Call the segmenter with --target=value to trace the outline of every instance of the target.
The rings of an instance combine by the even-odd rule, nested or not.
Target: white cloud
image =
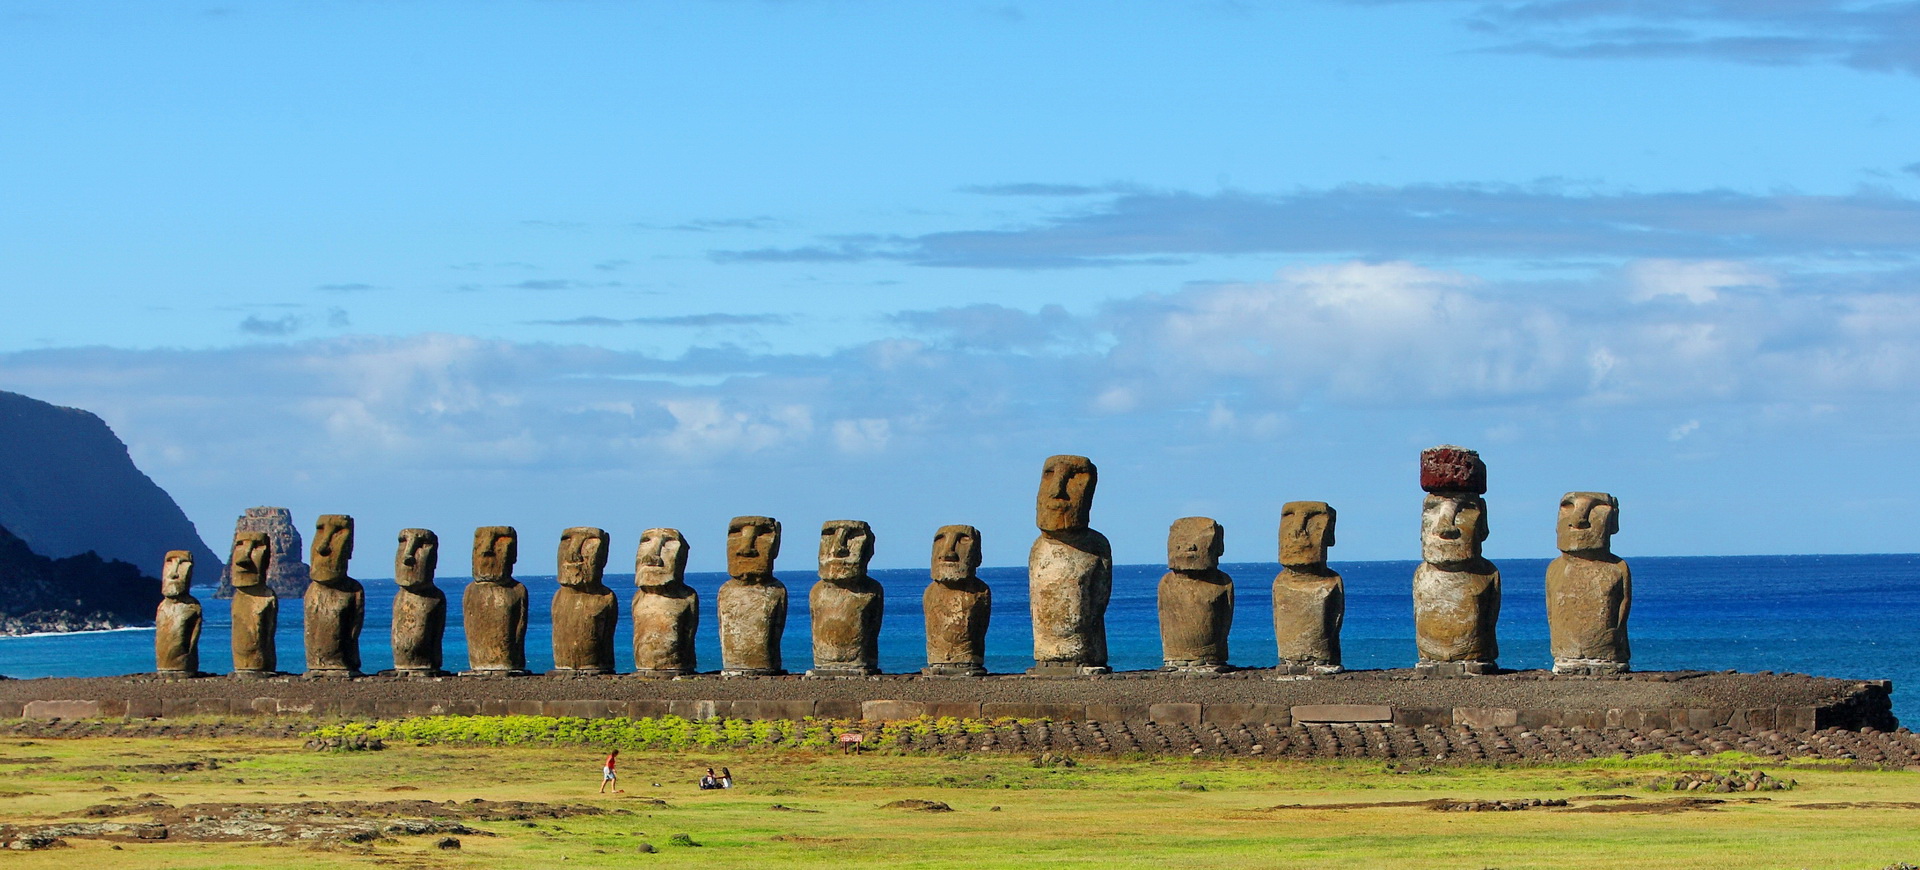
[[[1629,297],[1635,301],[1647,301],[1664,297],[1676,297],[1698,305],[1720,299],[1721,291],[1736,288],[1773,289],[1779,284],[1772,275],[1750,264],[1735,261],[1713,260],[1689,261],[1665,259],[1646,259],[1633,262],[1626,267],[1625,273],[1630,289]]]

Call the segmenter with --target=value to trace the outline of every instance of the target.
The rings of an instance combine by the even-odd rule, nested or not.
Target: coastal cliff
[[[161,597],[158,580],[143,575],[138,567],[119,560],[104,560],[92,552],[56,559],[33,553],[26,542],[6,529],[0,527],[0,635],[92,630],[151,623]]]

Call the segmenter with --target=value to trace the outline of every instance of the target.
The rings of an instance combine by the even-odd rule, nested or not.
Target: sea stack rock
[[[787,589],[772,571],[779,551],[781,528],[778,521],[765,516],[740,516],[730,521],[727,542],[729,580],[720,587],[717,598],[723,676],[758,676],[783,674],[781,648],[787,614]]]
[[[814,664],[808,675],[819,677],[847,677],[880,674],[878,663],[878,639],[884,606],[884,593],[881,585],[867,574],[874,547],[874,536],[868,522],[853,520],[836,520],[823,523],[818,558],[818,580],[809,592]]]
[[[1090,528],[1090,510],[1097,483],[1097,467],[1084,456],[1056,455],[1045,460],[1037,502],[1036,524],[1041,532],[1029,552],[1029,596],[1033,627],[1035,664],[1029,674],[1051,676],[1109,674],[1104,616],[1111,592],[1112,565],[1111,548],[1105,536]]]
[[[1482,557],[1482,545],[1490,530],[1483,495],[1486,489],[1486,468],[1476,452],[1450,444],[1423,451],[1421,458],[1421,482],[1428,493],[1422,506],[1422,563],[1416,570],[1413,583],[1416,639],[1419,659],[1415,672],[1430,676],[1461,676],[1495,673],[1498,650],[1496,627],[1500,605],[1500,576],[1494,565]]]
[[[560,586],[552,602],[552,645],[555,674],[609,674],[614,672],[614,639],[620,609],[615,594],[604,585],[604,569],[609,557],[609,535],[603,529],[575,526],[564,531],[558,550],[558,578]]]
[[[396,591],[392,609],[391,644],[395,671],[401,675],[428,677],[443,674],[443,644],[447,604],[445,593],[435,585],[438,549],[437,535],[429,529],[408,528],[399,532],[395,566]]]
[[[923,604],[928,665],[921,673],[938,676],[985,676],[985,644],[991,613],[991,590],[976,574],[982,560],[979,529],[968,525],[948,525],[940,528],[934,537],[930,572],[931,582],[923,594]]]
[[[1618,500],[1605,492],[1569,492],[1560,501],[1557,526],[1557,545],[1563,554],[1549,564],[1546,574],[1546,601],[1555,674],[1607,674],[1628,672],[1630,653],[1627,623],[1632,598],[1631,577],[1627,563],[1610,552],[1611,536],[1618,532]]]
[[[234,678],[260,678],[274,676],[276,672],[277,597],[268,584],[267,577],[273,560],[271,539],[265,532],[241,531],[235,533],[228,566],[233,588],[230,604],[231,648]]]
[[[529,613],[527,588],[511,575],[517,559],[517,532],[509,525],[476,528],[473,546],[473,581],[466,587],[463,597],[463,619],[471,673],[487,675],[521,675],[526,673],[525,639]]]
[[[1344,587],[1342,577],[1327,566],[1329,550],[1335,543],[1336,511],[1325,502],[1297,501],[1284,504],[1279,530],[1279,558],[1282,568],[1272,583],[1273,615],[1279,658],[1276,674],[1288,675],[1340,673],[1342,669],[1340,634],[1344,617]]]
[[[1190,673],[1221,673],[1228,669],[1228,638],[1233,618],[1234,590],[1232,578],[1217,568],[1224,549],[1224,530],[1215,520],[1205,517],[1189,517],[1176,520],[1170,527],[1167,546],[1168,570],[1158,584],[1158,611],[1163,649],[1163,670]]]
[[[684,581],[689,549],[685,537],[676,529],[654,528],[643,532],[637,552],[635,577],[637,592],[632,605],[635,675],[654,677],[672,677],[697,673],[696,639],[699,622],[699,595]]]
[[[164,561],[161,582],[162,598],[155,615],[156,672],[159,676],[176,678],[197,676],[199,672],[199,655],[198,648],[203,622],[203,611],[200,603],[190,592],[194,560],[191,551],[175,550],[167,553]]]
[[[297,558],[303,547],[301,535],[293,524],[289,510],[284,507],[249,507],[236,521],[235,532],[260,532],[268,535],[275,555],[267,583],[277,598],[303,598],[309,581],[309,566]],[[215,597],[223,600],[233,595],[230,565],[224,573]]]
[[[359,641],[365,613],[365,595],[363,586],[348,575],[348,566],[353,550],[354,522],[349,515],[323,515],[318,518],[311,554],[310,582],[304,596],[304,635],[306,650],[306,672],[308,677],[352,677],[361,675]]]

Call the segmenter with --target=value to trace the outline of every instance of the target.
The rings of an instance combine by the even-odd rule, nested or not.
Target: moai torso
[[[602,674],[614,672],[614,641],[619,609],[616,596],[603,582],[609,540],[606,532],[598,528],[578,527],[565,530],[559,548],[558,567],[560,587],[552,602],[552,646],[556,672]]]
[[[1280,562],[1283,567],[1273,581],[1272,591],[1274,627],[1279,656],[1279,674],[1312,674],[1339,673],[1342,669],[1340,635],[1344,618],[1344,589],[1342,577],[1327,566],[1328,551],[1335,541],[1336,512],[1324,502],[1290,502],[1284,505],[1280,527]]]
[[[675,676],[697,672],[696,640],[699,621],[699,595],[684,580],[688,549],[685,539],[677,529],[647,529],[642,535],[636,558],[636,583],[638,590],[632,604],[634,660],[637,673],[650,676]]]
[[[364,619],[365,595],[362,585],[347,574],[352,551],[354,527],[352,518],[344,515],[324,515],[318,518],[309,564],[310,582],[304,594],[304,636],[306,652],[306,669],[309,676],[359,676],[361,662],[359,639]]]
[[[405,529],[399,535],[395,566],[396,590],[392,608],[391,643],[395,670],[403,674],[436,675],[443,671],[443,641],[446,618],[446,595],[433,583],[437,567],[437,534],[425,529]]]
[[[1498,652],[1496,628],[1500,605],[1500,573],[1481,554],[1481,547],[1489,532],[1486,505],[1481,495],[1485,489],[1485,467],[1473,451],[1448,446],[1426,450],[1422,456],[1422,486],[1428,490],[1422,513],[1422,563],[1416,570],[1413,583],[1416,639],[1421,670],[1441,676],[1495,672]]]
[[[522,673],[526,671],[525,639],[528,617],[528,596],[526,587],[511,576],[517,557],[517,534],[511,526],[477,528],[474,541],[473,580],[463,593],[463,617],[470,670],[486,673]]]
[[[1083,456],[1057,456],[1047,459],[1037,503],[1037,524],[1042,533],[1029,552],[1029,596],[1033,626],[1036,673],[1107,673],[1107,643],[1104,618],[1111,590],[1112,567],[1111,548],[1104,536],[1088,527],[1091,503],[1097,481],[1097,468]]]
[[[736,517],[730,524],[728,539],[728,567],[730,578],[718,591],[717,602],[723,675],[769,675],[782,673],[781,645],[787,613],[787,588],[773,575],[773,566],[779,550],[780,524],[768,517]]]
[[[977,569],[981,562],[980,536],[976,527],[950,524],[938,530],[933,544],[931,582],[923,594],[923,603],[928,667],[922,673],[947,676],[984,676],[985,642],[991,614],[991,592],[987,585],[977,577]]]
[[[175,550],[166,554],[162,575],[162,599],[156,611],[156,672],[163,676],[193,676],[199,673],[198,645],[203,621],[202,605],[190,593],[193,563],[191,552]]]
[[[277,665],[275,634],[277,627],[277,599],[267,583],[267,574],[272,558],[270,540],[264,532],[236,532],[229,564],[234,593],[230,601],[231,643],[235,676],[263,676],[275,673]]]
[[[1625,562],[1610,552],[1610,536],[1618,530],[1618,501],[1607,493],[1575,492],[1564,495],[1560,506],[1557,537],[1562,555],[1549,564],[1546,574],[1546,598],[1555,673],[1617,673],[1627,671],[1630,657],[1627,622],[1632,596],[1630,570]]]
[[[1224,545],[1224,531],[1215,520],[1203,517],[1189,517],[1173,522],[1168,539],[1168,570],[1158,585],[1158,611],[1165,669],[1188,672],[1220,672],[1228,665],[1228,637],[1233,617],[1234,591],[1232,578],[1217,568]]]
[[[813,676],[858,676],[878,673],[878,640],[884,605],[883,587],[869,576],[866,569],[873,551],[873,534],[868,524],[861,521],[829,521],[823,525],[819,556],[818,580],[808,594],[814,658]]]

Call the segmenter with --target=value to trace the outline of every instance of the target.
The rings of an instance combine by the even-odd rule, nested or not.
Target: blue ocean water
[[[1895,680],[1894,708],[1904,722],[1920,719],[1920,554],[1632,558],[1635,600],[1630,622],[1635,669],[1766,670]],[[1415,561],[1333,563],[1345,579],[1348,600],[1342,648],[1349,668],[1407,667],[1414,661],[1410,582]],[[0,639],[0,674],[16,677],[114,675],[152,670],[152,632],[120,631]],[[1111,663],[1117,669],[1149,669],[1161,664],[1155,594],[1163,565],[1116,566],[1108,628]],[[1499,627],[1502,667],[1521,669],[1551,666],[1544,612],[1545,559],[1500,561],[1504,595]],[[1234,664],[1271,667],[1277,659],[1270,613],[1270,583],[1279,566],[1268,562],[1223,565],[1236,581],[1236,618],[1231,637]],[[876,570],[888,598],[881,647],[883,670],[915,671],[924,664],[924,631],[919,597],[928,581],[923,569]],[[1032,664],[1024,567],[981,569],[994,594],[988,667],[995,672],[1019,672]],[[782,571],[790,592],[790,615],[783,646],[788,669],[803,671],[811,662],[806,593],[815,578],[806,570]],[[393,586],[389,580],[368,580],[368,614],[362,652],[369,672],[391,666],[387,637]],[[527,641],[530,668],[543,671],[552,664],[546,611],[558,584],[551,576],[524,577],[534,608]],[[208,618],[202,645],[202,669],[222,673],[229,669],[227,606],[200,589]],[[720,664],[713,600],[725,574],[707,573],[687,577],[701,595],[700,665],[710,671]],[[300,671],[303,663],[300,603],[283,600],[278,638],[281,670]],[[446,664],[456,670],[466,662],[457,604],[467,578],[442,577],[452,607],[446,641]],[[606,582],[629,603],[633,575],[610,575]],[[623,611],[620,667],[631,668],[630,629]]]

